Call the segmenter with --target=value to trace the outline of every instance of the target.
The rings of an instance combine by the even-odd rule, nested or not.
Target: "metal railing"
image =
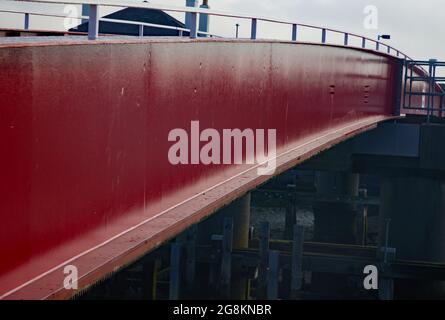
[[[443,117],[445,97],[445,77],[436,76],[438,68],[445,68],[445,62],[441,62],[434,59],[427,61],[406,61],[405,64],[404,89],[403,96],[403,107],[405,110],[426,111],[427,118],[427,122],[429,122],[431,117],[435,115],[439,117]],[[422,91],[419,91],[415,83],[423,83],[424,87]],[[428,71],[422,68],[427,67]],[[413,97],[416,98],[413,102]]]
[[[320,44],[328,44],[328,35],[331,34],[343,35],[343,46],[351,46],[351,38],[356,38],[361,40],[361,48],[368,49],[367,44],[372,43],[371,49],[382,53],[382,47],[387,49],[383,52],[408,60],[412,60],[411,58],[399,50],[389,45],[373,39],[353,33],[322,27],[306,24],[302,24],[295,21],[258,16],[229,13],[201,8],[185,7],[178,7],[148,3],[144,2],[137,3],[128,1],[106,0],[10,0],[17,2],[56,4],[90,5],[90,15],[77,17],[47,14],[34,12],[15,11],[12,13],[21,13],[25,15],[24,29],[29,28],[29,19],[30,15],[50,16],[63,18],[88,19],[88,36],[90,40],[94,40],[98,38],[99,34],[99,22],[108,22],[140,25],[139,35],[143,35],[143,26],[178,30],[181,37],[185,31],[189,33],[190,38],[194,39],[201,35],[216,37],[218,36],[206,32],[198,31],[198,17],[200,14],[230,18],[251,20],[250,39],[257,40],[258,21],[269,22],[279,24],[290,25],[292,33],[290,41],[298,41],[300,28],[306,28],[321,31]],[[190,29],[140,22],[116,19],[99,18],[98,10],[99,6],[123,8],[123,7],[160,10],[168,12],[186,13],[190,15]]]
[[[162,29],[173,30],[178,31],[179,36],[183,36],[184,32],[190,32],[190,29],[179,27],[157,24],[142,22],[127,20],[116,19],[106,18],[99,18],[98,21],[101,22],[107,22],[121,24],[137,25],[139,27],[138,36],[144,36],[144,31],[143,27],[150,27]],[[2,9],[0,13],[24,14],[24,30],[29,30],[30,17],[33,16],[49,17],[65,19],[67,18],[71,19],[84,20],[89,20],[89,16],[82,16],[54,14],[41,12],[30,11],[8,10]],[[222,38],[218,36],[208,32],[198,31],[198,35],[203,35],[211,37]]]
[[[271,18],[268,17],[229,13],[201,8],[187,7],[178,7],[141,2],[139,3],[122,0],[8,0],[14,2],[83,5],[89,5],[89,16],[80,16],[53,14],[44,12],[11,10],[0,10],[0,12],[20,14],[24,14],[24,29],[29,31],[30,16],[42,16],[68,19],[88,20],[88,38],[95,41],[99,36],[99,22],[106,22],[139,26],[138,36],[144,36],[144,27],[151,27],[178,31],[178,36],[183,37],[185,33],[189,33],[189,38],[196,39],[198,35],[210,37],[221,37],[211,33],[198,30],[198,19],[200,14],[211,16],[250,20],[250,40],[257,40],[258,22],[260,21],[291,26],[291,36],[290,41],[295,42],[299,41],[301,28],[316,30],[320,31],[320,41],[314,43],[333,44],[328,42],[328,34],[334,34],[341,35],[343,46],[373,50],[377,52],[382,52],[382,48],[386,48],[384,53],[404,59],[404,87],[402,107],[406,110],[421,111],[426,112],[428,119],[434,115],[443,116],[445,90],[445,77],[436,77],[436,67],[445,67],[445,62],[438,62],[434,60],[426,61],[415,61],[399,50],[377,40],[353,33],[337,30],[330,28],[299,23],[295,21]],[[135,21],[99,17],[98,10],[100,6],[118,8],[137,8],[189,14],[190,28],[186,28]],[[421,81],[428,84],[428,91],[420,92],[413,89],[414,83]],[[422,105],[414,105],[412,99],[417,96],[421,96]],[[351,45],[351,37],[359,40],[361,46]],[[435,107],[438,100],[440,107]],[[420,99],[414,99],[416,103]],[[368,44],[372,44],[370,49]],[[428,67],[428,72],[424,67]],[[444,83],[441,87],[439,83]]]

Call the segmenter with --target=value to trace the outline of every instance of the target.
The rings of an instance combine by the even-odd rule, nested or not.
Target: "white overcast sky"
[[[330,27],[376,38],[378,34],[389,34],[393,37],[388,43],[406,53],[415,59],[422,59],[435,58],[445,61],[445,26],[443,22],[445,17],[445,0],[208,0],[211,9],[294,20],[298,22]],[[246,20],[233,20],[225,18],[212,17],[210,24],[210,31],[216,34],[233,37],[235,33],[235,23],[240,23],[240,36],[249,37],[250,22]],[[11,9],[42,11],[50,13],[63,13],[64,5],[29,4],[6,0],[0,0],[0,10]],[[290,27],[259,22],[258,37],[267,38],[289,39],[291,35]],[[38,29],[63,29],[63,19],[31,17],[30,27]],[[375,6],[378,10],[378,30],[369,30],[364,27],[364,20],[366,16],[363,9],[370,5]],[[24,18],[19,15],[0,13],[0,27],[22,27]],[[152,0],[148,2],[180,6],[184,6],[186,0]],[[301,35],[303,40],[319,40],[320,34],[302,30]],[[340,42],[342,38],[328,35],[328,40]],[[183,14],[174,14],[175,17],[183,21]],[[102,10],[105,15],[110,10]]]

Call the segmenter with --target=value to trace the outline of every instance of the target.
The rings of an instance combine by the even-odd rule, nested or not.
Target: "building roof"
[[[164,25],[185,28],[185,25],[181,22],[164,12],[159,10],[138,8],[127,8],[108,15],[103,18],[134,21]],[[139,35],[139,26],[135,25],[107,22],[100,22],[99,27],[99,33],[129,35]],[[179,32],[175,30],[164,29],[144,26],[144,36],[178,36]],[[88,21],[74,28],[70,29],[70,31],[88,32]]]

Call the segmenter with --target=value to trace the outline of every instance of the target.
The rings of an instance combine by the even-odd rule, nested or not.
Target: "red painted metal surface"
[[[2,103],[0,122],[0,166],[2,173],[0,184],[0,247],[2,254],[0,262],[0,297],[8,299],[68,298],[76,292],[63,289],[63,266],[71,264],[79,268],[79,289],[84,288],[133,260],[271,177],[258,175],[254,165],[229,166],[205,165],[172,166],[168,160],[168,132],[175,128],[189,129],[191,120],[199,120],[201,128],[277,129],[278,158],[276,175],[328,147],[392,117],[396,75],[396,58],[363,50],[324,45],[256,41],[188,40],[102,40],[98,41],[68,40],[56,42],[0,45],[0,99]]]

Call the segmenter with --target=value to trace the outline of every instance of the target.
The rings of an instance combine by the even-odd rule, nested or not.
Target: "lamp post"
[[[381,39],[390,40],[391,38],[392,37],[388,34],[384,34],[382,35],[378,35],[378,41],[376,43],[376,50],[379,51],[380,47],[380,41]],[[390,47],[388,46],[387,45],[388,49],[388,53],[390,53]]]
[[[391,36],[387,34],[383,34],[385,35],[378,35],[378,41],[382,40],[380,39],[390,40],[391,38]]]

